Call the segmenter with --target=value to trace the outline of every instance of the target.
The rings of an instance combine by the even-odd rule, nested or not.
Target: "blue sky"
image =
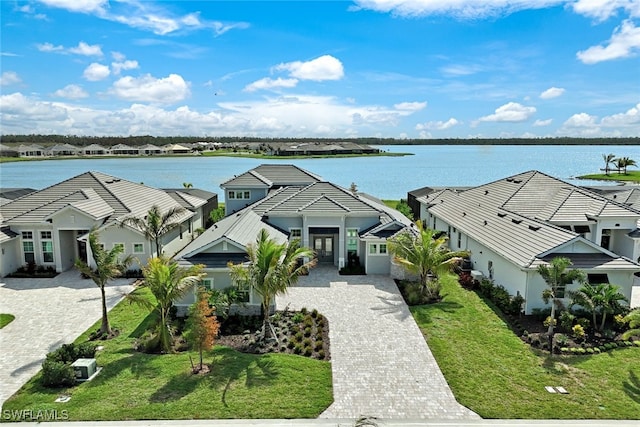
[[[204,1],[70,0],[0,1],[1,33],[1,122],[3,134],[252,136],[261,137],[329,137],[458,138],[490,137],[640,136],[640,0],[452,0],[260,1]]]

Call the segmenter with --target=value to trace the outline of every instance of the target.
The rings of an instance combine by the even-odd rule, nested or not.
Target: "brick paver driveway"
[[[100,291],[92,280],[81,279],[78,271],[69,271],[50,279],[20,279],[8,278],[0,279],[0,313],[9,313],[15,315],[15,320],[0,330],[0,405],[14,393],[40,369],[46,353],[55,349],[65,343],[70,343],[101,317]],[[123,294],[131,291],[130,280],[118,280],[110,283],[107,289],[107,304],[110,309],[122,298]]]
[[[291,309],[316,308],[329,319],[334,397],[334,403],[322,414],[321,418],[356,418],[360,416],[370,416],[384,418],[479,419],[475,413],[457,403],[435,360],[392,279],[381,276],[339,276],[335,268],[321,267],[314,268],[310,275],[301,279],[296,287],[290,289],[288,294],[277,298],[277,309],[284,309],[288,304]]]

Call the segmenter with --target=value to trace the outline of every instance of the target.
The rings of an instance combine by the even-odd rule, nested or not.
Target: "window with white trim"
[[[133,246],[133,253],[135,254],[139,254],[144,253],[144,244],[142,243],[133,243],[132,248]]]
[[[357,254],[358,244],[358,229],[352,228],[350,228],[346,230],[347,240],[347,254],[350,255],[355,255]]]
[[[40,234],[41,240],[42,258],[44,263],[54,263],[54,253],[52,235],[52,231],[41,231]]]
[[[372,255],[386,255],[388,254],[387,245],[386,243],[382,243],[378,244],[377,243],[373,243],[369,245],[369,254]]]
[[[244,199],[247,200],[251,198],[251,192],[249,191],[237,191],[231,190],[229,191],[228,192],[228,199],[236,199],[240,200]]]
[[[212,278],[203,278],[201,281],[200,285],[206,289],[206,290],[210,291],[214,289],[214,279]]]
[[[244,303],[249,303],[250,301],[250,287],[247,283],[246,285],[237,284],[237,291],[238,301]]]
[[[22,234],[22,242],[24,257],[24,262],[27,264],[35,263],[35,250],[33,238],[33,232],[29,231],[24,231],[20,234]]]
[[[293,239],[301,239],[302,235],[302,229],[300,228],[291,228],[290,231],[290,238]]]

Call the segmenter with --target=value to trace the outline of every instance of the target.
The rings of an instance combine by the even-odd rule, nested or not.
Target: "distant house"
[[[3,144],[0,144],[0,156],[5,157],[19,157],[19,153],[17,149],[8,146]]]
[[[66,144],[57,144],[46,149],[46,154],[50,156],[72,156],[77,154],[79,150],[78,147],[64,143]]]
[[[140,155],[160,155],[165,153],[165,150],[161,147],[154,145],[150,144],[146,144],[138,148],[138,151]]]
[[[89,146],[83,147],[79,149],[79,153],[83,155],[92,156],[98,156],[110,154],[110,150],[100,145],[96,144],[90,144]]]
[[[92,257],[87,242],[88,233],[93,227],[99,231],[101,241],[107,249],[120,245],[124,247],[124,253],[133,255],[142,263],[155,254],[155,247],[138,228],[121,227],[122,220],[128,216],[144,217],[154,204],[160,207],[161,213],[176,207],[187,206],[186,211],[177,220],[181,225],[162,237],[163,252],[170,257],[191,241],[195,229],[203,227],[206,219],[202,210],[211,201],[194,194],[176,194],[97,172],[87,172],[41,190],[36,191],[0,206],[1,225],[4,234],[0,240],[7,241],[9,245],[15,245],[16,237],[19,245],[4,254],[2,273],[28,263],[53,267],[60,272],[72,268],[77,257],[92,262]]]
[[[338,269],[350,264],[360,264],[367,274],[389,274],[391,263],[387,247],[387,240],[402,231],[412,227],[411,221],[375,198],[352,192],[337,185],[326,181],[316,175],[292,165],[261,165],[222,184],[226,197],[227,216],[203,233],[176,255],[180,265],[187,266],[204,263],[207,275],[203,284],[211,288],[222,289],[232,285],[227,262],[240,263],[247,261],[247,245],[254,243],[261,229],[269,231],[270,236],[280,242],[292,239],[300,239],[301,244],[313,249],[319,263]],[[249,289],[241,290],[249,310],[259,310],[260,298]],[[195,300],[194,294],[190,294],[176,304],[184,309]]]
[[[45,155],[45,149],[39,145],[31,144],[23,144],[18,147],[18,152],[20,157],[40,157]]]
[[[168,154],[187,154],[191,153],[191,149],[183,145],[175,144],[169,144],[163,147],[164,151]]]
[[[116,155],[138,155],[139,151],[137,147],[127,146],[129,145],[123,144],[118,144],[111,147],[111,154]]]
[[[546,307],[541,296],[546,284],[537,272],[537,266],[547,264],[555,257],[568,257],[573,263],[573,268],[584,269],[590,283],[611,283],[621,287],[621,292],[629,298],[635,279],[634,273],[640,272],[640,231],[637,224],[640,219],[640,207],[629,202],[630,198],[638,201],[636,190],[622,189],[613,190],[606,196],[565,182],[537,171],[531,171],[465,190],[443,190],[432,192],[417,198],[421,205],[420,218],[431,228],[445,232],[449,237],[449,246],[453,249],[470,250],[474,271],[502,285],[513,295],[520,294],[525,298],[525,313],[530,314],[533,309]]]

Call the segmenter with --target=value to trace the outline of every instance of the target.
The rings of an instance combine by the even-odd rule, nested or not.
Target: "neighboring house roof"
[[[297,185],[306,185],[318,181],[322,181],[322,178],[312,173],[293,165],[269,164],[264,164],[231,179],[221,184],[221,188],[238,188],[263,187],[267,188]]]
[[[110,219],[119,220],[127,216],[144,217],[152,206],[157,205],[163,213],[173,207],[180,206],[170,195],[161,190],[121,179],[98,172],[87,172],[41,190],[29,194],[0,207],[0,212],[5,222],[10,223],[21,224],[42,222],[63,208],[72,207],[81,211],[94,218],[103,218],[107,214]],[[194,214],[190,212],[185,212],[180,221]]]
[[[168,194],[177,202],[183,207],[190,210],[193,210],[201,206],[205,205],[208,201],[207,199],[200,198],[181,190],[165,189],[164,191]]]
[[[52,153],[59,152],[76,152],[80,149],[79,148],[69,144],[65,143],[66,144],[58,144],[51,147],[49,147],[47,151]]]
[[[89,145],[80,149],[80,150],[84,152],[97,151],[109,151],[105,147],[98,144],[91,144]]]
[[[18,236],[19,235],[8,228],[10,227],[0,227],[0,243],[3,243],[8,241]]]
[[[125,144],[117,144],[111,147],[111,151],[122,150],[129,150],[127,151],[134,150],[138,150],[138,148],[137,147],[133,147]]]
[[[37,190],[30,188],[0,188],[0,198],[14,200],[21,197],[34,192]]]

